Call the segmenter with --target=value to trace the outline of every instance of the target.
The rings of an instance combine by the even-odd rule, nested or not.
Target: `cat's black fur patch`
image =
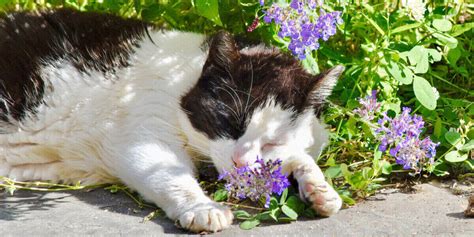
[[[293,111],[295,117],[308,108],[312,107],[319,111],[326,98],[330,94],[337,79],[342,72],[343,68],[339,67],[317,76],[312,75],[305,71],[297,60],[290,55],[281,52],[275,48],[265,48],[261,45],[239,51],[236,43],[230,34],[225,32],[219,32],[212,40],[209,49],[209,55],[200,78],[196,86],[182,98],[181,105],[188,115],[193,127],[207,135],[210,139],[223,138],[237,139],[243,135],[251,116],[255,109],[263,106],[272,98],[285,109]]]
[[[108,14],[90,13],[84,13],[66,9],[59,9],[54,11],[30,13],[24,12],[8,14],[0,18],[0,119],[8,123],[11,119],[20,120],[29,112],[34,112],[36,107],[41,104],[45,88],[45,79],[39,75],[41,66],[48,62],[53,62],[64,58],[73,64],[79,71],[86,73],[90,70],[100,71],[106,74],[113,73],[115,69],[126,66],[130,55],[139,40],[145,36],[147,24],[137,20],[124,19]]]

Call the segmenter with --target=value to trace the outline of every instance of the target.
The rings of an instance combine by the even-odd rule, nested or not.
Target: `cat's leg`
[[[125,144],[119,145],[119,152],[113,161],[118,177],[125,183],[139,192],[145,199],[153,202],[165,211],[168,217],[179,222],[182,227],[195,232],[208,231],[215,232],[226,228],[231,225],[233,217],[232,213],[230,209],[213,201],[205,195],[194,176],[194,168],[191,160],[183,149],[178,146],[175,147],[156,141],[156,139],[148,139],[141,133],[137,131],[137,136],[133,136],[129,141],[136,141],[131,144]]]
[[[283,171],[293,174],[294,178],[298,181],[300,197],[307,200],[312,204],[312,208],[321,216],[330,216],[338,212],[342,205],[342,200],[338,194],[331,185],[325,181],[324,175],[311,156],[307,154],[303,154],[289,159],[284,163]]]

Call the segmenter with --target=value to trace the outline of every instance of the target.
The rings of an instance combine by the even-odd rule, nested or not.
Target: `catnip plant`
[[[265,23],[275,23],[278,29],[277,36],[283,40],[289,40],[288,49],[301,60],[305,59],[312,51],[316,50],[320,47],[319,40],[327,41],[332,36],[336,34],[337,29],[337,25],[343,23],[340,11],[326,12],[322,6],[323,2],[314,0],[292,0],[289,4],[280,2],[274,3],[267,7],[264,1],[260,1],[260,5],[265,6],[264,14],[263,18]],[[253,29],[256,27],[254,22],[249,29]]]
[[[248,198],[253,201],[258,201],[262,198],[266,199],[264,207],[268,208],[270,204],[270,199],[272,194],[281,195],[284,190],[290,185],[286,174],[281,174],[281,165],[282,161],[278,159],[274,161],[269,161],[265,162],[263,159],[257,158],[256,162],[242,167],[235,167],[229,171],[224,170],[219,177],[219,180],[226,180],[225,188],[231,195],[241,200]]]
[[[377,140],[380,144],[378,149],[382,152],[388,152],[391,156],[395,158],[396,164],[402,165],[405,170],[414,170],[416,174],[421,172],[424,166],[434,164],[434,158],[436,154],[436,148],[440,143],[435,143],[428,137],[421,139],[421,135],[424,129],[424,122],[422,117],[416,114],[410,115],[411,109],[407,107],[402,108],[402,113],[392,118],[387,115],[387,112],[380,112],[381,104],[377,102],[377,91],[373,90],[371,95],[359,99],[360,106],[353,111],[358,116],[370,123],[380,114],[381,118],[375,123],[378,125],[374,130]]]

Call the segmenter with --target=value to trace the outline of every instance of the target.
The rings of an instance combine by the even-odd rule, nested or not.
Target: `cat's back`
[[[91,71],[96,71],[107,75],[122,67],[127,67],[130,55],[138,43],[145,35],[147,25],[141,21],[122,18],[108,14],[88,13],[79,12],[67,9],[59,9],[40,12],[20,12],[7,14],[0,18],[0,67],[0,119],[4,121],[11,120],[21,120],[40,105],[51,86],[43,74],[44,68],[54,64],[60,64],[67,62],[79,72],[87,73]]]
[[[164,134],[179,133],[176,115],[182,94],[193,86],[199,77],[206,57],[205,36],[197,34],[173,31],[162,31],[138,20],[126,19],[107,14],[85,13],[65,9],[45,12],[13,13],[0,17],[0,96],[0,175],[15,177],[21,180],[35,179],[54,180],[60,177],[64,180],[78,180],[87,177],[88,182],[104,181],[111,182],[112,172],[108,165],[121,154],[114,154],[114,146],[128,144],[127,140],[121,141],[125,134],[133,132],[148,118],[153,118],[158,131]]]

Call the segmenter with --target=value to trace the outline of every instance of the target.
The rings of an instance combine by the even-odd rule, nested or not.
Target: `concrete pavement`
[[[381,193],[353,207],[342,210],[334,217],[309,220],[301,220],[288,224],[275,224],[269,223],[248,231],[239,229],[237,220],[232,228],[216,234],[216,236],[280,236],[284,235],[305,236],[468,236],[474,236],[474,218],[465,218],[462,213],[467,206],[467,197],[462,195],[454,195],[449,190],[430,184],[422,184],[417,186],[417,192],[407,194],[392,190]],[[139,209],[135,203],[123,193],[114,194],[102,189],[97,189],[89,192],[80,191],[64,192],[40,192],[18,191],[13,197],[6,194],[0,194],[0,236],[75,236],[82,235],[109,236],[160,236],[172,234],[190,234],[175,227],[173,222],[162,216],[147,222],[143,222],[143,218],[153,210],[148,208]]]

